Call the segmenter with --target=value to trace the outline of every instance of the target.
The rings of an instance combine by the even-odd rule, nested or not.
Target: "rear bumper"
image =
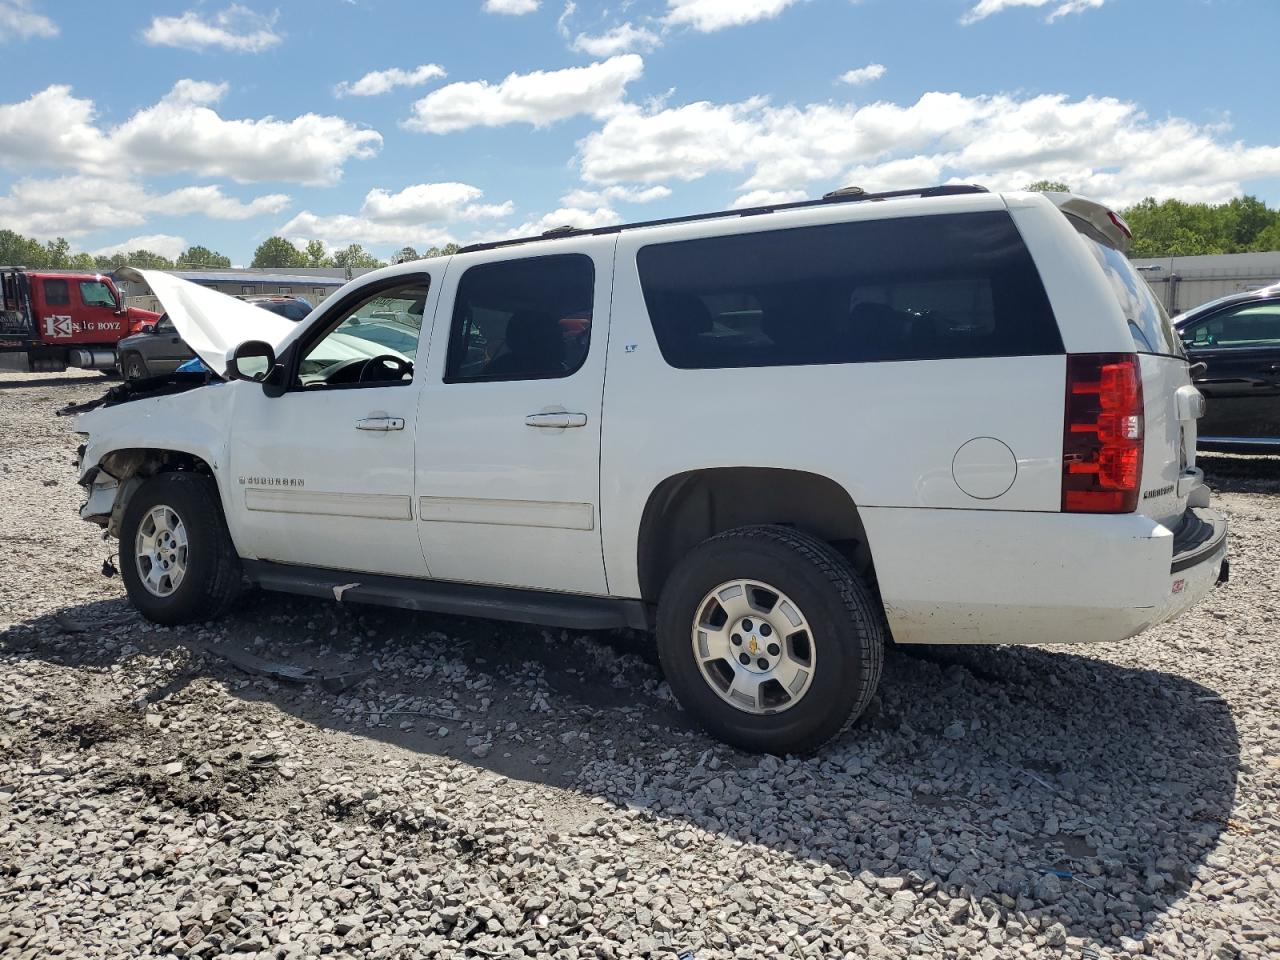
[[[1101,516],[1012,512],[868,508],[863,513],[882,597],[894,639],[901,643],[963,644],[1115,642],[1180,615],[1209,593],[1222,576],[1227,551],[1227,523],[1221,512],[1194,507],[1176,531],[1141,515]]]

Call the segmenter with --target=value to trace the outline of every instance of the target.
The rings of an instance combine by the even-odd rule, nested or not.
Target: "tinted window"
[[[69,286],[67,280],[47,279],[43,281],[45,303],[50,306],[59,305],[70,305]]]
[[[847,223],[703,239],[648,246],[638,252],[638,266],[646,302],[663,355],[674,366],[687,369],[1050,354],[1064,351],[1056,322],[1033,263],[1009,216],[1002,211]]]
[[[311,308],[307,301],[300,300],[258,302],[257,305],[262,308],[293,321],[300,321],[310,314]]]
[[[116,305],[115,296],[109,287],[103,281],[81,281],[79,285],[82,302],[87,306],[108,307],[114,309]]]
[[[568,376],[581,367],[589,349],[594,293],[594,264],[586,255],[573,254],[513,260],[470,267],[462,276],[455,301],[445,379],[452,382],[553,378]]]
[[[1103,270],[1124,313],[1136,348],[1137,352],[1182,355],[1182,350],[1167,313],[1145,281],[1124,254],[1085,235],[1084,241]]]
[[[1195,347],[1234,348],[1280,347],[1280,302],[1248,305],[1212,318],[1196,326],[1191,330],[1188,345]]]

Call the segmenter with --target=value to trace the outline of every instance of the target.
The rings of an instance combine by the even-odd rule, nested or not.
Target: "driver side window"
[[[1194,328],[1191,347],[1237,348],[1280,347],[1280,303],[1261,303],[1249,305],[1213,318]]]
[[[334,387],[383,386],[407,384],[412,380],[430,277],[419,275],[394,286],[385,286],[364,298],[338,304],[333,326],[307,347],[299,363],[295,388],[310,389]]]

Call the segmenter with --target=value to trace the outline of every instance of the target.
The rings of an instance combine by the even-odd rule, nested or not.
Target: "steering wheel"
[[[414,370],[413,363],[396,355],[379,355],[367,361],[362,368],[358,378],[358,382],[379,381],[385,380],[393,382],[403,380],[407,374],[411,378]],[[383,376],[374,377],[370,375],[370,371],[375,371]]]

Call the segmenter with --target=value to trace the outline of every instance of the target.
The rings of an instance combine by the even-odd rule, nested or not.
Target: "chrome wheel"
[[[727,581],[709,592],[698,606],[692,631],[693,653],[704,681],[725,701],[740,710],[754,715],[780,713],[798,704],[812,684],[816,662],[816,651],[812,633],[800,608],[784,594],[768,584],[750,580]]]
[[[135,555],[138,572],[143,586],[151,594],[158,597],[168,597],[177,590],[186,574],[188,559],[187,532],[182,520],[172,508],[158,504],[150,510],[139,525],[135,541]]]

